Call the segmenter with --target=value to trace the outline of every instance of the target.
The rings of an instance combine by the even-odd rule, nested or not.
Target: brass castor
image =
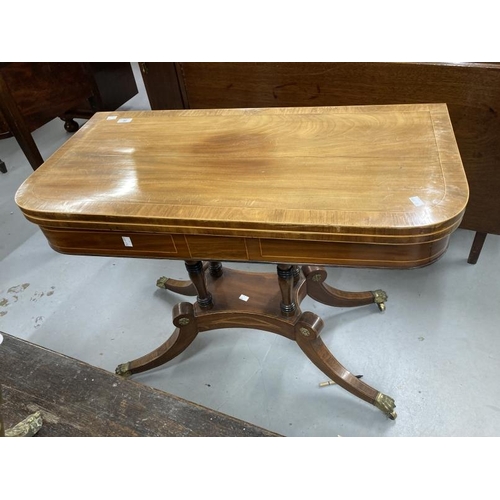
[[[388,296],[386,292],[382,290],[376,290],[372,292],[374,296],[374,303],[376,303],[381,313],[385,312],[386,308],[385,302],[388,300]]]
[[[398,414],[394,410],[396,405],[394,399],[384,394],[379,392],[376,398],[375,405],[380,410],[387,415],[388,418],[392,420],[396,420]]]
[[[119,365],[118,365],[115,370],[115,374],[124,378],[128,378],[131,374],[129,367],[129,363],[124,363]]]

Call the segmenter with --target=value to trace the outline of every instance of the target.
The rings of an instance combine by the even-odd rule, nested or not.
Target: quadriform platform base
[[[308,311],[302,312],[299,306],[306,295],[328,306],[352,307],[376,303],[381,312],[385,310],[386,293],[381,290],[352,293],[339,290],[324,283],[327,273],[322,267],[281,265],[277,267],[277,275],[271,274],[242,272],[223,267],[219,261],[204,265],[200,262],[185,262],[191,281],[182,281],[160,278],[156,284],[160,287],[183,295],[197,296],[196,303],[180,302],[173,308],[174,333],[166,342],[152,352],[132,361],[119,365],[116,370],[117,374],[125,376],[145,371],[163,364],[180,354],[189,346],[200,332],[225,328],[252,328],[276,333],[296,342],[309,359],[332,380],[354,395],[380,409],[391,419],[396,419],[394,400],[360,380],[340,364],[322,341],[320,335],[324,325],[320,316]]]
[[[119,366],[119,374],[132,374],[157,366],[175,357],[189,345],[199,332],[226,327],[241,327],[266,330],[294,340],[310,360],[339,385],[395,419],[394,401],[350,374],[325,347],[319,335],[324,324],[317,315],[299,308],[306,295],[325,304],[342,307],[375,304],[383,311],[387,297],[382,291],[349,293],[325,285],[326,272],[320,266],[408,269],[434,263],[446,250],[451,233],[460,225],[468,198],[468,185],[445,104],[423,104],[419,105],[159,111],[97,113],[20,187],[15,199],[27,219],[39,225],[53,249],[66,254],[175,259],[186,261],[190,282],[162,279],[159,285],[171,291],[198,297],[194,304],[184,301],[173,307],[174,334],[154,352]],[[220,262],[268,262],[277,265],[277,274],[252,274],[233,271]]]

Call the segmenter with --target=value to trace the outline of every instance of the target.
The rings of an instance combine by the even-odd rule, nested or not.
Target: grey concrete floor
[[[477,265],[466,264],[474,233],[460,229],[452,235],[449,249],[441,260],[426,268],[404,271],[329,268],[329,284],[351,291],[382,288],[389,293],[386,314],[379,314],[375,305],[352,309],[329,308],[306,298],[301,309],[314,311],[326,320],[322,337],[339,361],[369,384],[396,399],[398,418],[393,423],[371,405],[364,403],[337,386],[318,388],[326,377],[307,360],[295,343],[274,334],[251,330],[232,329],[202,333],[183,354],[160,368],[135,376],[135,380],[288,436],[500,436],[500,339],[499,276],[500,236],[489,235]],[[0,141],[0,156],[10,172],[0,175],[0,330],[114,372],[116,365],[153,350],[172,333],[171,307],[184,298],[154,287],[157,277],[165,275],[181,279],[187,276],[182,262],[162,260],[67,256],[52,251],[38,228],[24,219],[14,202],[15,191],[32,170],[14,139]],[[64,131],[62,122],[57,118],[32,134],[45,159],[71,136]],[[121,109],[149,109],[140,74],[136,74],[141,92]],[[274,272],[274,266],[259,264],[232,264],[233,268]]]

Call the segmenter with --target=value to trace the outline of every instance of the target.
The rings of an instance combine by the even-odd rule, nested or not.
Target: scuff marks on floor
[[[11,294],[15,294],[20,293],[26,290],[30,285],[30,283],[25,283],[23,284],[17,285],[9,288],[7,291],[7,293]]]
[[[19,298],[18,294],[23,292],[30,286],[30,282],[17,285],[13,286],[8,289],[6,293],[11,296],[7,298],[3,296],[0,300],[0,307],[7,308],[11,304],[17,302]],[[4,310],[0,310],[0,317],[5,316],[8,311]]]
[[[0,317],[5,316],[8,312],[8,308],[21,299],[22,295],[31,284],[29,283],[23,283],[10,287],[6,292],[4,297],[0,297]],[[44,296],[52,296],[55,292],[55,286],[51,286],[49,291],[44,292],[36,290],[30,298],[30,302],[36,302]],[[38,316],[35,320],[35,328],[39,327],[43,321],[43,316]]]
[[[45,295],[45,293],[43,292],[38,292],[38,291],[34,293],[34,294],[30,299],[30,301],[36,302],[39,299]]]
[[[34,318],[34,328],[38,328],[42,325],[45,320],[46,319],[42,316],[37,316],[39,317]]]

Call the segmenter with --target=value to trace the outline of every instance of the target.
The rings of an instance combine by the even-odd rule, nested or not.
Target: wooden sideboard
[[[139,63],[152,109],[218,108],[372,105],[387,104],[447,103],[470,188],[470,199],[461,227],[477,232],[469,259],[470,264],[476,262],[487,233],[500,234],[500,103],[500,64],[494,63],[252,63]]]
[[[86,63],[15,62],[11,63],[0,63],[0,140],[14,135],[34,170],[44,162],[30,133],[55,118],[59,117],[64,120],[66,131],[73,132],[79,128],[74,118],[89,118],[97,111],[109,111],[114,110],[126,102],[138,92],[130,63]],[[0,160],[0,167],[4,173],[6,169]]]

